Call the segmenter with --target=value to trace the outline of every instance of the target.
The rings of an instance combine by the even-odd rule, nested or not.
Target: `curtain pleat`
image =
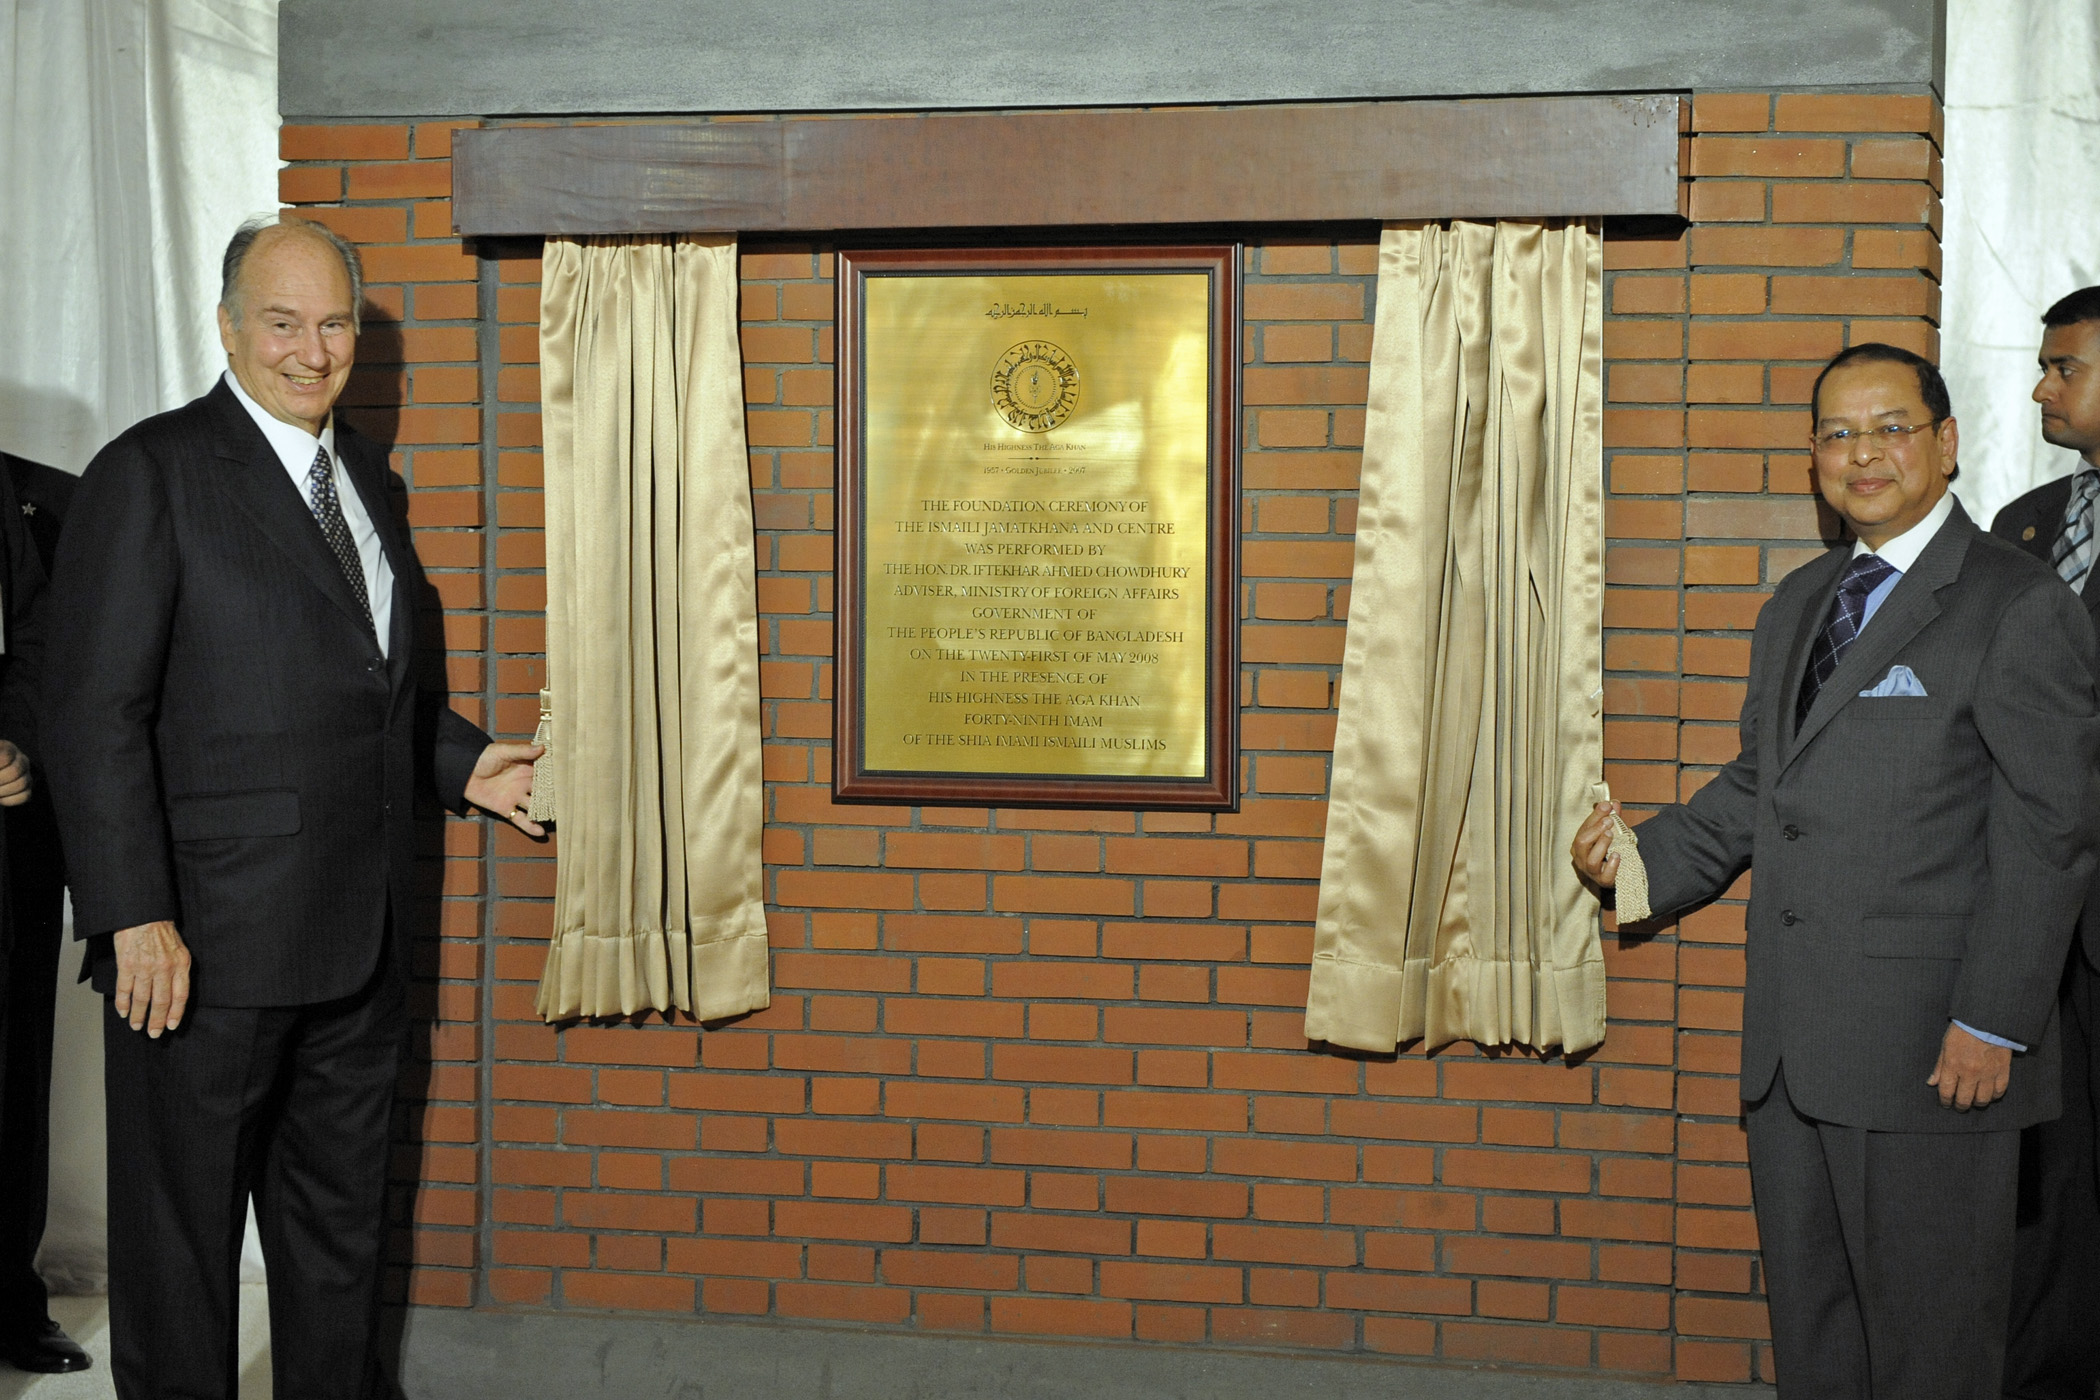
[[[754,542],[738,331],[739,266],[734,235],[550,239],[545,246],[540,323],[548,594],[548,669],[558,813],[555,927],[537,1008],[549,1020],[675,1010],[710,1020],[768,1006],[769,976],[760,845],[763,815]]]
[[[1565,852],[1601,770],[1602,445],[1601,244],[1595,222],[1397,225],[1383,232],[1353,578],[1306,1025],[1308,1038],[1381,1053],[1411,1040],[1587,1050],[1605,1035],[1604,977],[1597,914]]]

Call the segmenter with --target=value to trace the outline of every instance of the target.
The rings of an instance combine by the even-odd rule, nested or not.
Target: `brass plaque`
[[[1030,786],[1039,779],[1093,785],[1092,802],[1116,800],[1121,783],[1170,785],[1144,805],[1214,805],[1231,797],[1220,715],[1219,611],[1230,607],[1232,503],[1219,458],[1231,360],[1220,352],[1220,300],[1230,298],[1231,255],[1178,266],[1154,257],[1001,268],[893,268],[842,257],[841,283],[853,282],[851,333],[842,335],[841,376],[853,375],[841,461],[852,577],[841,579],[842,662],[854,662],[841,795],[864,795],[868,778],[1009,780],[1007,801],[1081,801],[1081,792]],[[982,781],[951,800],[986,801]]]

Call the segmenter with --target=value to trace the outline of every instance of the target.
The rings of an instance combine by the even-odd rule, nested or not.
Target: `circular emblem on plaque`
[[[1026,433],[1047,433],[1060,425],[1071,415],[1079,396],[1080,378],[1077,366],[1063,348],[1044,340],[1028,340],[1013,345],[998,359],[991,377],[991,396],[995,409],[1009,425]]]

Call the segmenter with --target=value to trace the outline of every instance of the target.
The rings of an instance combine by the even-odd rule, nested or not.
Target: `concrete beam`
[[[1937,87],[1943,66],[1944,0],[1156,0],[767,0],[281,0],[280,105],[287,120],[367,117],[836,111],[1240,103],[1447,96],[1725,89]]]
[[[928,1335],[897,1331],[595,1314],[414,1308],[403,1319],[401,1386],[410,1400],[510,1400],[522,1393],[586,1400],[652,1396],[699,1400],[714,1396],[824,1396],[831,1400],[1257,1400],[1664,1400],[1769,1400],[1769,1386],[1674,1384],[1588,1374],[1547,1375],[1417,1363],[1390,1358],[1107,1343]]]

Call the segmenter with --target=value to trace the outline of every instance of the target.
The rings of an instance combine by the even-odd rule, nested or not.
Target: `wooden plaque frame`
[[[978,806],[1236,810],[1238,803],[1238,664],[1241,249],[1236,244],[841,250],[837,255],[837,485],[833,797],[842,802]],[[983,274],[1098,271],[1109,272],[1203,271],[1210,277],[1209,464],[1205,662],[1205,770],[1199,778],[1172,778],[867,769],[864,764],[867,640],[865,636],[866,474],[865,280],[870,273]]]

